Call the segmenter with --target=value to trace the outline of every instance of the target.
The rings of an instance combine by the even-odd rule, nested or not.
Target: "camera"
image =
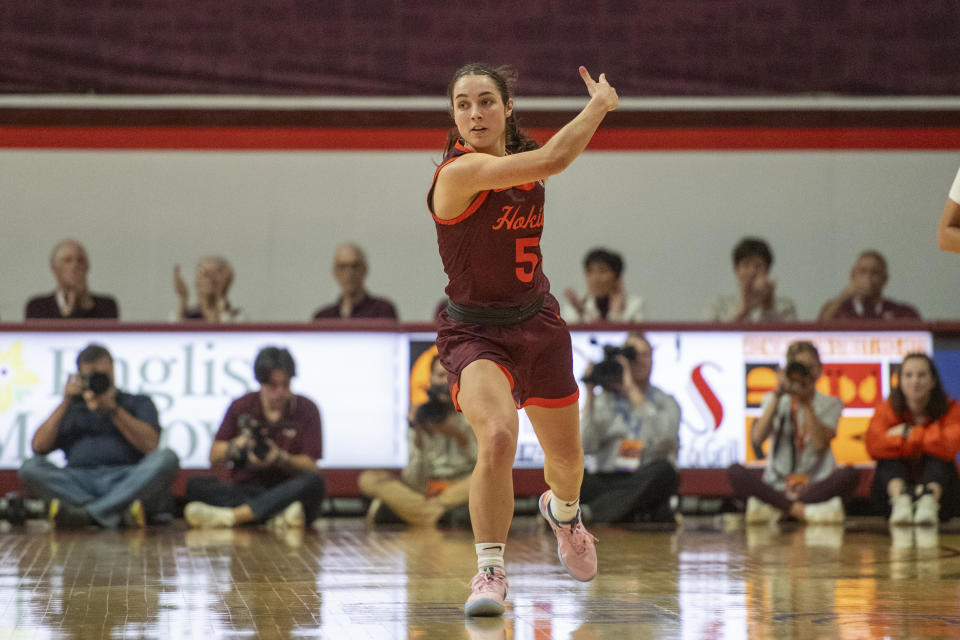
[[[262,460],[269,453],[270,448],[267,442],[269,431],[268,427],[249,414],[243,414],[238,417],[238,426],[241,434],[247,434],[254,444],[249,447],[232,447],[228,449],[228,458],[235,468],[242,468],[246,466],[249,453],[253,453],[256,457]]]
[[[110,389],[111,385],[110,377],[106,373],[98,372],[94,372],[81,376],[81,380],[84,390],[92,391],[96,395],[101,395]]]
[[[806,379],[811,377],[811,372],[807,366],[800,362],[792,361],[787,364],[785,371],[785,375],[789,378],[799,378]]]
[[[428,398],[426,402],[417,408],[412,419],[411,426],[418,427],[435,424],[442,422],[455,410],[446,387],[431,387],[426,390]]]
[[[637,358],[636,348],[631,345],[621,346],[603,345],[603,359],[594,365],[590,373],[582,378],[583,382],[592,385],[598,385],[608,390],[622,381],[623,375],[623,368],[617,358],[621,356],[632,362]]]

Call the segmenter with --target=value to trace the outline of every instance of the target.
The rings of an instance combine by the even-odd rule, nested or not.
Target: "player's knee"
[[[494,467],[512,467],[516,452],[516,433],[512,430],[503,426],[503,428],[491,428],[478,438],[478,463]]]

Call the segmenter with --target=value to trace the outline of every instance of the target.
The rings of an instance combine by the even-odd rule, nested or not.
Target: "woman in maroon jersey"
[[[437,170],[427,200],[436,225],[440,256],[449,279],[447,308],[438,315],[438,346],[442,363],[450,374],[454,401],[473,428],[478,438],[478,458],[470,485],[470,509],[479,563],[465,611],[469,615],[501,615],[507,586],[502,555],[513,512],[512,470],[518,435],[518,408],[525,408],[545,454],[544,477],[551,488],[540,497],[540,510],[557,535],[560,560],[574,577],[585,582],[595,576],[597,563],[593,537],[582,527],[578,502],[583,470],[583,453],[579,435],[578,391],[572,368],[570,337],[543,271],[539,243],[544,221],[544,179],[565,169],[582,152],[607,113],[618,106],[618,96],[602,74],[595,81],[583,66],[578,69],[591,98],[585,108],[541,148],[517,129],[507,70],[474,63],[460,68],[447,88],[454,121],[443,163]]]

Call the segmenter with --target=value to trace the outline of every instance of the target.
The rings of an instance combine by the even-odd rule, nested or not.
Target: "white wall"
[[[424,198],[439,154],[420,152],[120,152],[2,150],[0,158],[0,321],[20,321],[27,297],[54,288],[47,261],[51,247],[62,237],[76,237],[86,245],[91,259],[91,288],[117,296],[124,321],[165,321],[174,305],[172,266],[181,262],[192,281],[192,265],[199,256],[212,253],[228,256],[238,273],[231,298],[255,321],[303,321],[338,294],[330,272],[332,250],[337,243],[351,239],[366,247],[371,265],[368,289],[395,299],[403,321],[429,320],[445,283]],[[594,245],[606,245],[625,254],[627,288],[646,297],[650,320],[700,320],[708,301],[718,292],[734,291],[730,252],[737,240],[747,233],[767,237],[774,249],[778,291],[795,299],[801,319],[814,319],[820,305],[843,287],[856,252],[866,247],[885,252],[892,270],[887,295],[915,304],[926,318],[960,318],[960,258],[937,250],[935,230],[960,152],[598,152],[584,154],[567,172],[548,181],[547,220],[543,243],[546,271],[558,296],[567,285],[582,286],[581,256]]]

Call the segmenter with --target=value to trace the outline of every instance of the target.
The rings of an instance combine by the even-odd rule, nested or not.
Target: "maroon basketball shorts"
[[[503,327],[459,323],[448,316],[445,309],[439,314],[437,344],[441,362],[450,374],[454,403],[459,389],[459,375],[470,362],[482,359],[489,360],[500,366],[509,380],[516,405],[520,408],[530,405],[552,408],[564,407],[577,402],[579,392],[572,368],[572,353],[570,336],[566,325],[559,315],[559,306],[553,295],[547,294],[541,309],[536,316],[519,324]]]

